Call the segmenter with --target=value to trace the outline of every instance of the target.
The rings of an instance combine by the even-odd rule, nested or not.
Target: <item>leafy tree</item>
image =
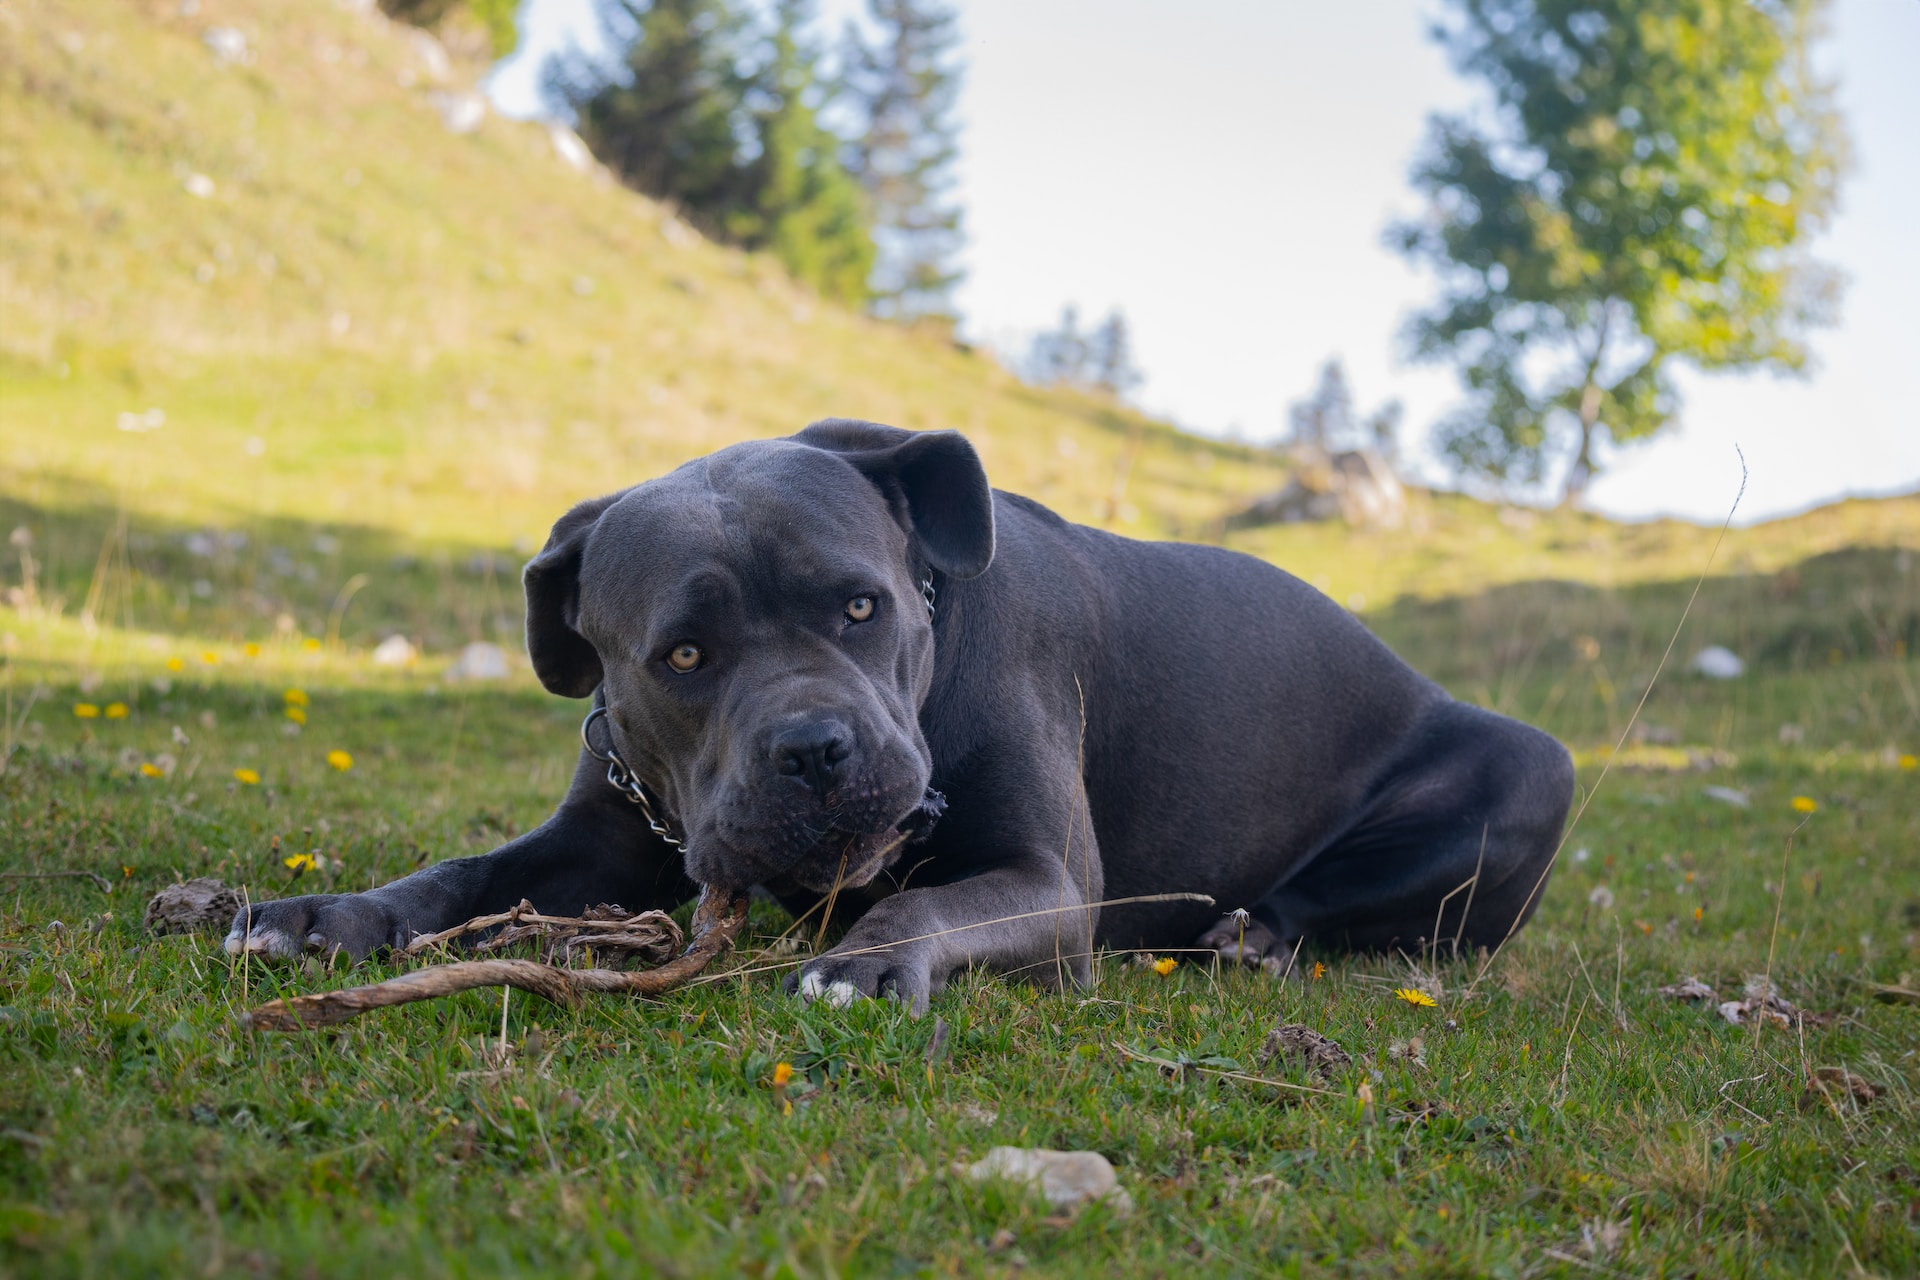
[[[861,181],[871,200],[879,258],[873,282],[875,313],[898,320],[953,316],[951,294],[963,275],[952,263],[963,241],[960,208],[952,202],[953,167],[958,151],[954,111],[961,75],[952,55],[959,38],[954,10],[940,0],[868,0],[871,40],[849,25],[841,80],[854,121],[847,150],[849,170]]]
[[[518,0],[380,0],[380,7],[388,16],[412,25],[430,29],[437,27],[451,15],[463,11],[485,32],[493,55],[497,59],[511,54],[518,42],[517,17]]]
[[[770,27],[732,0],[654,0],[642,7],[621,0],[602,17],[612,33],[628,43],[624,67],[612,77],[576,62],[562,65],[552,77],[560,94],[576,104],[581,135],[595,154],[631,187],[673,203],[704,232],[749,249],[770,251],[798,278],[839,300],[863,304],[874,258],[864,193],[840,162],[840,140],[821,126],[817,110],[824,91],[817,74],[817,54],[805,35],[813,14],[808,0],[778,0]]]
[[[1704,369],[1760,366],[1798,371],[1808,359],[1803,332],[1828,318],[1838,283],[1798,247],[1831,213],[1845,145],[1829,86],[1813,74],[1808,56],[1825,0],[1447,0],[1451,18],[1435,30],[1458,67],[1492,89],[1493,109],[1484,119],[1439,118],[1413,180],[1431,202],[1427,218],[1390,229],[1389,242],[1439,269],[1443,293],[1437,310],[1416,319],[1410,333],[1419,358],[1457,361],[1468,396],[1466,409],[1441,424],[1442,448],[1460,468],[1498,480],[1534,483],[1571,452],[1562,483],[1566,500],[1579,500],[1596,471],[1595,443],[1603,437],[1619,444],[1650,437],[1671,423],[1677,407],[1670,369],[1677,359]]]

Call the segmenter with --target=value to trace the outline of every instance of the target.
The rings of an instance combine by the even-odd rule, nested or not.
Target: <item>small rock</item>
[[[1714,989],[1695,977],[1689,976],[1680,983],[1659,987],[1656,992],[1667,999],[1717,1001],[1717,995]]]
[[[1696,673],[1716,680],[1729,680],[1738,678],[1744,674],[1745,662],[1730,650],[1722,646],[1714,645],[1703,649],[1695,655],[1690,664],[1690,669]]]
[[[1319,1074],[1324,1079],[1331,1079],[1335,1073],[1352,1064],[1351,1056],[1335,1041],[1301,1024],[1285,1024],[1270,1032],[1260,1052],[1260,1060],[1263,1064],[1277,1057],[1285,1064],[1300,1063]]]
[[[254,59],[246,34],[234,28],[214,26],[207,29],[203,35],[203,42],[218,62],[227,65],[246,65]]]
[[[410,666],[417,660],[418,655],[414,646],[403,636],[396,634],[384,638],[372,651],[371,658],[376,665],[389,666]]]
[[[443,123],[449,132],[464,135],[477,130],[487,117],[486,101],[478,93],[435,91],[428,95],[428,100],[440,114]]]
[[[548,131],[550,140],[555,152],[562,162],[575,171],[585,173],[592,169],[594,162],[590,150],[574,131],[561,124],[551,124]]]
[[[499,646],[486,642],[475,642],[467,645],[447,672],[447,678],[484,680],[505,678],[511,673],[507,656]]]
[[[1104,1201],[1119,1215],[1130,1213],[1132,1204],[1129,1194],[1118,1185],[1114,1168],[1103,1154],[1089,1151],[1063,1151],[996,1146],[983,1159],[964,1169],[976,1182],[997,1177],[1036,1185],[1054,1206],[1066,1209],[1088,1201]]]
[[[167,886],[148,901],[143,920],[147,929],[154,934],[187,933],[205,929],[227,930],[242,905],[239,895],[218,879],[196,878],[183,883]]]
[[[1740,808],[1747,808],[1750,804],[1750,796],[1746,791],[1724,786],[1714,785],[1703,788],[1703,795]]]

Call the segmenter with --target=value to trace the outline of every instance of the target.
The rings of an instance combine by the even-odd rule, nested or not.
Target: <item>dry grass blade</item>
[[[681,955],[654,969],[632,972],[596,968],[576,970],[524,959],[471,960],[427,967],[379,983],[273,1001],[241,1016],[242,1026],[257,1030],[291,1031],[336,1025],[370,1010],[441,997],[472,989],[501,986],[523,990],[563,1006],[572,1006],[585,992],[657,997],[697,977],[720,954],[731,947],[747,918],[747,897],[708,889],[703,892],[693,920],[693,941]],[[579,918],[549,918],[574,927],[584,923]],[[533,913],[518,916],[523,922]]]

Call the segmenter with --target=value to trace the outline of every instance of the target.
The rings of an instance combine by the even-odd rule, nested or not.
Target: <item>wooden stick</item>
[[[706,888],[702,894],[692,922],[693,942],[680,956],[652,970],[633,972],[600,969],[572,970],[528,960],[506,959],[467,961],[427,967],[388,980],[354,988],[272,1001],[238,1017],[242,1027],[257,1030],[292,1031],[339,1024],[370,1010],[441,997],[472,989],[499,986],[521,989],[567,1008],[577,1005],[583,992],[656,996],[675,989],[700,974],[714,958],[731,947],[747,918],[747,896]]]

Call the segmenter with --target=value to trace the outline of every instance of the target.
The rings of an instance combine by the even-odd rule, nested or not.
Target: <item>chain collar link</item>
[[[608,714],[606,706],[596,706],[584,720],[581,727],[581,738],[585,751],[607,766],[606,780],[630,802],[638,806],[651,831],[669,845],[684,852],[686,848],[685,842],[673,835],[670,828],[658,816],[645,789],[622,759],[613,744],[610,729],[608,747],[604,754],[594,746],[591,739],[591,729],[595,722]]]

